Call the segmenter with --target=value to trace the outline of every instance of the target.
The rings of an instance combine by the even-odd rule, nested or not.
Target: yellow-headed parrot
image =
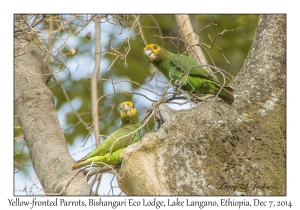
[[[73,165],[72,170],[95,163],[96,167],[103,167],[105,164],[110,165],[115,165],[121,162],[121,157],[123,152],[127,146],[136,142],[140,140],[140,134],[138,129],[142,126],[139,118],[138,113],[133,103],[129,101],[126,101],[120,104],[120,113],[122,121],[121,126],[102,142],[98,147],[81,159],[79,160]]]
[[[191,93],[198,94],[211,94],[216,95],[230,104],[234,103],[233,89],[230,87],[223,87],[219,94],[219,91],[222,86],[218,80],[202,67],[194,60],[184,55],[180,54],[174,54],[170,52],[156,44],[148,44],[144,49],[144,53],[153,65],[157,67],[166,78],[170,81],[173,86],[178,84],[182,89]]]

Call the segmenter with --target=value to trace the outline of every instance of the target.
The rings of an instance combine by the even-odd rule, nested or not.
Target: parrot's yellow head
[[[120,104],[120,110],[122,121],[122,123],[129,124],[136,123],[137,119],[139,122],[139,120],[138,116],[137,111],[134,105],[131,101],[125,101]]]
[[[150,44],[148,45],[144,48],[144,53],[146,56],[147,57],[148,57],[150,61],[154,61],[157,58],[159,51],[160,53],[161,47],[155,44]]]

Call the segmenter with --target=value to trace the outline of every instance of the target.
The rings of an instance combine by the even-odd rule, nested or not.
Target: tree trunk
[[[62,191],[77,171],[70,170],[74,162],[73,158],[69,154],[64,135],[57,117],[55,108],[53,95],[46,85],[50,78],[52,71],[46,58],[45,59],[41,50],[34,41],[30,33],[20,33],[15,35],[15,60],[14,83],[14,104],[15,112],[21,125],[25,140],[34,169],[46,194],[49,195],[89,195],[90,189],[86,181],[80,183],[81,179],[85,180],[83,175],[77,176],[70,184],[66,191]],[[24,26],[24,20],[19,16],[15,16],[15,25],[19,28],[27,28],[27,25]]]
[[[148,133],[144,135],[141,141],[128,147],[123,154],[122,166],[119,170],[119,186],[128,195],[286,195],[286,45],[286,15],[261,15],[258,24],[253,42],[243,67],[238,75],[231,84],[235,91],[235,101],[231,106],[224,102],[202,102],[192,109],[181,111],[174,111],[170,110],[171,120],[164,120],[165,122],[157,132]],[[163,104],[160,108],[166,108]]]

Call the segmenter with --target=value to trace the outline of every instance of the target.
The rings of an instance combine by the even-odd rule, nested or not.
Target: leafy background
[[[144,95],[153,100],[158,100],[167,87],[166,80],[158,71],[154,75],[155,69],[149,62],[143,53],[145,45],[141,35],[141,30],[146,42],[160,45],[172,52],[185,53],[184,44],[177,40],[171,39],[167,37],[180,37],[174,15],[141,15],[140,22],[141,27],[136,27],[130,32],[132,25],[136,19],[137,15],[108,15],[102,18],[101,29],[101,66],[98,85],[98,96],[102,97],[98,104],[100,119],[99,123],[101,135],[108,135],[120,126],[119,111],[119,104],[127,99],[134,102],[142,120],[146,111],[153,102],[144,97]],[[58,117],[66,138],[70,153],[76,160],[81,158],[94,148],[94,139],[89,127],[92,121],[91,108],[91,88],[90,79],[94,67],[95,37],[94,22],[90,21],[91,15],[81,15],[74,19],[70,25],[62,30],[58,30],[71,15],[52,15],[51,24],[48,17],[36,28],[39,32],[41,38],[49,36],[49,28],[56,33],[51,33],[52,39],[46,38],[42,39],[44,46],[52,46],[51,50],[55,56],[51,63],[55,74],[56,81],[52,78],[47,85],[51,90],[54,96]],[[216,66],[227,70],[233,77],[237,75],[243,64],[251,45],[258,20],[258,15],[200,15],[192,14],[190,18],[195,31],[200,37],[200,42],[211,46],[211,39],[224,30],[233,30],[217,37],[215,42],[218,47],[215,46],[211,49],[207,49]],[[15,117],[14,165],[15,171],[15,195],[31,195],[44,194],[33,170],[22,132]],[[117,185],[117,180],[107,173],[102,179],[99,194],[118,194],[120,190],[110,191],[112,185]],[[151,119],[143,129],[143,133],[156,130],[155,121]],[[178,105],[174,104],[170,107],[177,109],[185,109],[191,107],[191,104]],[[71,108],[70,103],[80,116],[84,123],[78,118]],[[118,92],[124,92],[121,94],[114,94],[114,90]],[[128,52],[126,58],[121,55]],[[69,101],[65,97],[64,90],[68,97]],[[114,85],[111,81],[120,83]],[[139,93],[137,94],[123,94],[130,93]],[[120,55],[117,59],[116,55]]]

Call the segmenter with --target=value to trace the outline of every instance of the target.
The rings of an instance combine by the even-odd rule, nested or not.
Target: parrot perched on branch
[[[115,165],[121,162],[121,157],[123,152],[127,146],[136,142],[140,140],[140,134],[138,129],[142,126],[139,118],[138,113],[133,103],[129,101],[126,101],[120,104],[120,113],[122,121],[121,126],[102,142],[98,147],[81,159],[79,160],[73,165],[72,170],[80,168],[89,165],[94,162],[97,167],[103,167],[105,164],[110,165]],[[96,163],[101,162],[103,163]]]
[[[218,80],[202,67],[194,60],[184,55],[180,54],[174,54],[159,46],[155,44],[148,44],[144,49],[144,53],[154,66],[156,66],[166,78],[170,81],[173,86],[178,86],[182,89],[196,95],[199,94],[211,94],[216,95],[230,104],[234,103],[233,89],[230,87],[223,87],[219,94],[219,91],[222,86]]]

